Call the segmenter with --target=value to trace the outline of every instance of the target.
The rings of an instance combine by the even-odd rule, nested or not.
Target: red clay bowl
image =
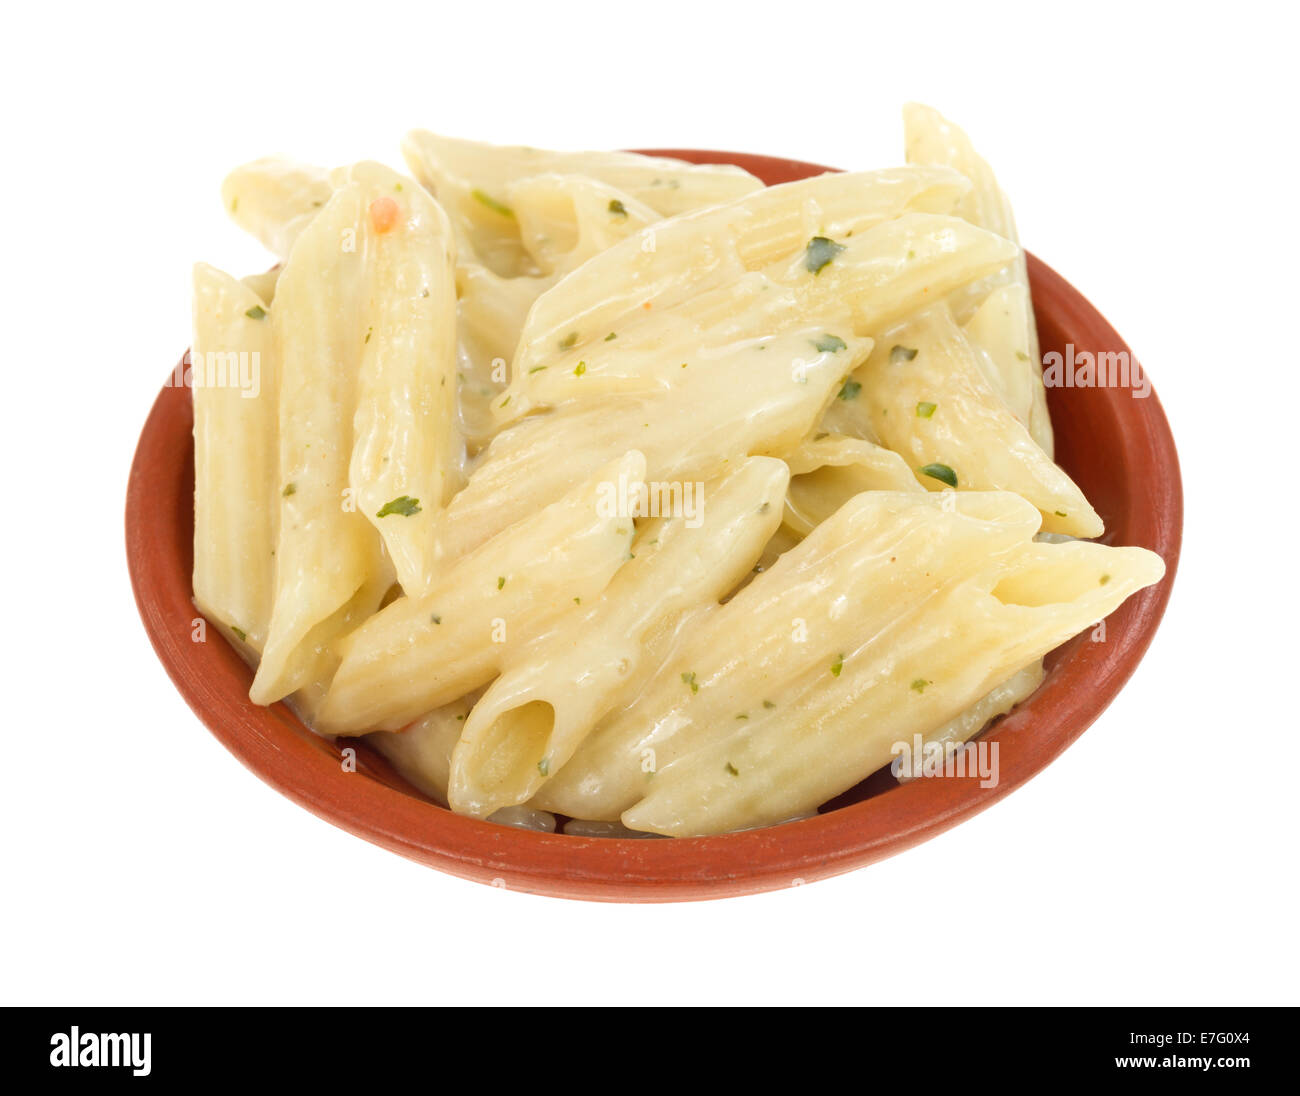
[[[717,898],[775,889],[843,873],[905,850],[974,815],[1018,787],[1056,758],[1097,718],[1130,676],[1152,639],[1170,594],[1180,550],[1183,503],[1175,443],[1157,397],[1136,399],[1124,388],[1050,388],[1048,394],[1057,438],[1057,458],[1105,519],[1108,543],[1144,546],[1162,556],[1168,568],[1164,581],[1133,596],[1108,618],[1105,643],[1078,636],[1049,656],[1047,678],[1032,697],[984,732],[999,745],[1000,780],[996,787],[982,789],[977,778],[921,779],[899,786],[884,769],[807,820],[723,836],[656,840],[589,838],[523,831],[458,816],[428,801],[398,777],[385,760],[356,739],[357,772],[344,771],[338,745],[311,732],[282,704],[262,709],[247,700],[251,671],[215,632],[207,643],[192,643],[193,449],[191,395],[184,387],[164,387],[145,425],[131,469],[126,508],[127,553],[136,600],[149,637],[176,687],[213,734],[257,776],[319,817],[394,852],[458,876],[513,889],[562,897],[617,901],[666,901]],[[1129,351],[1125,343],[1101,315],[1060,276],[1030,254],[1028,262],[1042,351]],[[818,165],[757,155],[689,150],[653,150],[696,162],[734,163],[774,185],[829,170]]]

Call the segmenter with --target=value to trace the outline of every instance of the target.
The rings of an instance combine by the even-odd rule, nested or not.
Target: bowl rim
[[[717,836],[655,840],[588,837],[518,830],[454,814],[419,795],[344,769],[338,755],[303,740],[304,727],[283,703],[262,709],[228,689],[233,651],[224,643],[193,643],[191,577],[173,522],[192,501],[193,480],[180,471],[192,457],[192,410],[187,388],[169,384],[159,393],[141,433],[130,471],[125,510],[127,559],[137,607],[155,652],[181,695],[219,742],[263,781],[319,817],[372,843],[456,876],[511,889],[560,897],[614,901],[676,901],[727,897],[799,885],[855,869],[908,849],[987,809],[1047,766],[1092,724],[1131,676],[1155,634],[1173,588],[1181,548],[1183,497],[1176,445],[1156,393],[1124,404],[1121,462],[1125,468],[1161,466],[1161,476],[1135,477],[1139,536],[1125,538],[1159,553],[1167,566],[1164,580],[1132,596],[1107,619],[1108,643],[1090,645],[1086,688],[1055,689],[1052,721],[1044,726],[1034,705],[1052,677],[1029,699],[984,731],[984,739],[1016,746],[1001,751],[997,786],[982,789],[976,779],[919,780],[804,820]],[[1060,275],[1026,251],[1034,300],[1055,300],[1069,325],[1095,331],[1118,350],[1129,347],[1102,315]],[[836,170],[804,161],[712,150],[650,149],[641,152],[706,163],[738,164],[766,179],[799,177]]]

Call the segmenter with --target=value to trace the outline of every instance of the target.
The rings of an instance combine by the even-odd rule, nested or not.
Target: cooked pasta
[[[545,832],[623,837],[712,835],[804,818],[885,766],[910,742],[952,752],[1033,693],[1044,678],[1043,656],[1164,574],[1154,553],[1097,543],[1103,519],[1054,458],[1026,270],[1007,197],[965,134],[928,107],[906,108],[906,167],[827,174],[769,188],[743,170],[619,152],[573,153],[493,146],[414,131],[403,145],[410,176],[370,161],[330,170],[265,158],[235,169],[221,190],[228,213],[278,258],[272,271],[238,280],[200,263],[194,270],[195,602],[255,668],[249,698],[260,705],[286,699],[318,734],[364,737],[418,792],[460,814]]]

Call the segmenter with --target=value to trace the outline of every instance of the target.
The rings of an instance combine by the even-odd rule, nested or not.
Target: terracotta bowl
[[[861,867],[914,846],[990,806],[1049,764],[1095,720],[1130,676],[1151,641],[1170,594],[1181,546],[1182,494],[1176,447],[1159,401],[1115,388],[1052,388],[1047,392],[1057,436],[1057,458],[1105,519],[1108,543],[1145,546],[1162,556],[1168,568],[1164,581],[1133,596],[1108,618],[1105,642],[1092,642],[1086,632],[1050,655],[1046,679],[1034,695],[983,733],[999,744],[1000,782],[982,789],[977,778],[923,779],[899,786],[884,769],[807,820],[723,836],[688,839],[607,839],[522,831],[454,815],[416,792],[378,755],[356,740],[357,772],[344,771],[338,745],[312,733],[282,704],[262,709],[247,700],[251,671],[214,632],[206,643],[192,643],[193,446],[191,396],[184,387],[164,387],[145,424],[131,469],[126,508],[127,552],[137,605],[156,652],[179,691],[212,733],[259,778],[323,819],[396,853],[466,879],[560,897],[621,901],[669,901],[726,897],[805,883]],[[1060,276],[1030,254],[1028,262],[1042,350],[1128,351],[1128,347],[1102,316]],[[819,165],[764,156],[690,150],[652,150],[692,161],[739,164],[772,185],[828,171]]]

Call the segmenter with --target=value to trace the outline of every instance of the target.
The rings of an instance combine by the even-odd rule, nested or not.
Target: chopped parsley
[[[833,664],[830,669],[832,676],[838,678],[842,672],[844,657],[845,656],[841,653]]]
[[[290,497],[296,493],[296,483],[291,482],[284,487],[282,493],[282,497]]]
[[[549,774],[550,766],[549,758],[542,758],[537,765],[537,769],[542,776],[546,776]]]
[[[377,517],[382,518],[394,514],[409,517],[421,511],[418,499],[403,495],[385,503],[377,513]]]
[[[498,576],[497,583],[497,589],[499,590],[503,589],[506,582],[505,576]]]
[[[545,370],[547,367],[545,364],[540,366],[533,367],[528,370],[529,375]]]
[[[762,702],[764,709],[775,709],[777,704],[767,699]]]
[[[243,314],[250,319],[259,320],[263,319],[266,315],[266,311],[259,305],[254,305]]]
[[[815,236],[808,242],[804,259],[804,267],[815,276],[839,254],[846,249],[827,237]]]
[[[608,342],[613,340],[617,338],[617,334],[615,332],[611,332],[605,337],[604,341]]]
[[[585,374],[586,370],[586,365],[585,361],[580,361],[575,368],[573,372],[575,376],[581,376]]]
[[[472,197],[482,205],[503,217],[514,218],[514,211],[508,206],[489,195],[480,189],[476,188],[471,191]]]
[[[920,418],[927,419],[931,418],[937,408],[937,403],[926,401],[921,401],[916,404],[916,416]]]
[[[611,214],[627,219],[628,214],[623,202],[618,199],[612,199],[608,205],[608,209]]]
[[[572,348],[576,343],[578,338],[578,334],[575,330],[559,341],[558,345],[561,350]]]
[[[739,776],[739,770],[729,761],[725,764],[725,771],[734,776]]]
[[[918,693],[923,693],[925,689],[931,682],[925,679],[920,679],[918,678],[912,682],[910,688]]]
[[[855,399],[859,395],[861,388],[861,383],[851,379],[846,379],[838,395],[839,400],[848,401]]]
[[[1068,516],[1066,512],[1061,510],[1057,510],[1053,513],[1058,517],[1065,518]]]
[[[889,359],[891,364],[897,365],[905,362],[909,362],[916,358],[918,350],[914,348],[910,348],[899,345],[896,345],[891,349]]]
[[[813,341],[813,345],[819,352],[826,353],[834,353],[846,349],[847,344],[842,339],[835,335],[828,333]]]
[[[692,693],[696,695],[699,691],[699,686],[697,681],[695,672],[682,672],[681,677],[682,681],[689,686]]]
[[[241,642],[247,642],[247,633],[237,626],[231,625],[232,632],[238,637]]]
[[[431,615],[431,622],[436,625],[440,625],[442,621],[441,616],[435,613]]]
[[[1099,584],[1103,586],[1107,584],[1111,578],[1110,574],[1104,574],[1100,577]]]
[[[955,489],[958,485],[958,479],[954,469],[942,463],[930,463],[917,470],[923,475],[936,479]]]
[[[1026,362],[1030,361],[1029,355],[1018,349],[1015,353],[1018,360]]]

